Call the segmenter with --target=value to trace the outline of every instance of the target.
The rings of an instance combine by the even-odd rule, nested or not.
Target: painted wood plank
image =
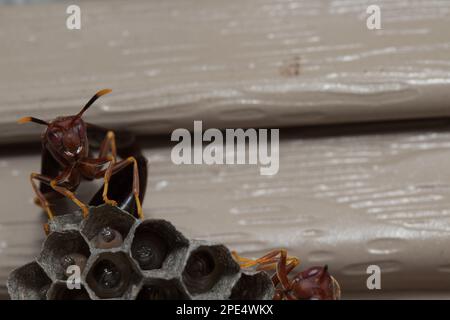
[[[437,0],[376,1],[382,8],[382,30],[373,31],[366,28],[366,8],[372,1],[343,0],[246,0],[98,1],[71,1],[82,6],[82,30],[72,31],[66,29],[66,3],[54,2],[19,6],[1,5],[0,10],[0,115],[0,142],[32,139],[38,131],[36,127],[15,125],[16,118],[29,114],[49,119],[58,115],[76,112],[97,89],[110,86],[115,92],[104,98],[86,116],[91,121],[130,127],[140,133],[161,133],[190,123],[194,119],[203,119],[209,126],[228,127],[255,126],[280,126],[449,115],[450,44],[447,31],[450,26],[450,2]]]
[[[147,217],[161,217],[171,221],[187,236],[221,242],[249,257],[257,257],[271,249],[283,247],[301,259],[303,267],[320,264],[328,264],[350,298],[363,292],[368,297],[372,294],[366,290],[366,266],[377,263],[382,269],[382,293],[372,293],[378,297],[395,293],[421,290],[422,294],[439,291],[450,292],[450,252],[448,245],[450,238],[450,171],[447,164],[450,157],[450,135],[447,120],[423,123],[352,126],[283,130],[280,148],[280,172],[274,176],[261,176],[257,166],[243,165],[228,166],[186,165],[177,166],[171,163],[168,138],[143,138],[145,153],[149,161],[148,191],[144,208]],[[0,217],[0,284],[4,283],[10,270],[25,263],[37,254],[44,236],[41,226],[44,217],[32,202],[33,194],[28,179],[29,172],[39,169],[39,156],[34,153],[16,152],[9,155],[3,154],[0,161],[0,202],[2,206]]]

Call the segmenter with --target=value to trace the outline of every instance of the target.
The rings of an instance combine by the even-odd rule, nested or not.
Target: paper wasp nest
[[[188,240],[167,221],[154,219],[142,221],[136,219],[121,209],[105,205],[90,208],[89,218],[83,220],[80,213],[60,216],[50,222],[50,233],[44,243],[40,254],[36,260],[13,271],[8,278],[7,286],[11,299],[141,299],[145,300],[166,299],[271,299],[275,291],[270,278],[266,273],[242,270],[234,260],[225,246],[202,241]],[[67,285],[67,267],[77,265],[81,273],[81,289],[69,289]]]

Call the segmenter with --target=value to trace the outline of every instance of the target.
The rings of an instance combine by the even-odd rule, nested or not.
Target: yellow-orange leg
[[[252,267],[257,265],[259,270],[268,270],[275,269],[278,262],[280,258],[276,256],[283,254],[281,253],[286,250],[284,249],[276,249],[271,251],[262,257],[258,259],[254,260],[246,258],[241,257],[233,250],[232,254],[236,261],[240,264],[241,268],[247,268]],[[298,258],[294,257],[286,257],[287,263],[294,262],[298,265],[300,263]]]
[[[299,265],[300,262],[298,258],[294,257],[288,257],[286,249],[277,249],[271,251],[259,259],[253,260],[241,257],[233,250],[232,254],[235,259],[241,266],[241,268],[248,268],[256,265],[258,270],[271,270],[276,269],[275,273],[272,277],[272,282],[276,288],[280,282],[282,286],[282,289],[277,289],[273,298],[276,300],[282,300],[284,297],[289,300],[295,300],[295,297],[290,294],[289,292],[291,285],[288,274]]]
[[[283,249],[279,250],[280,258],[277,265],[276,272],[276,273],[281,284],[284,290],[286,291],[290,290],[291,285],[289,280],[287,276],[286,262],[287,260],[287,251]],[[289,299],[289,296],[286,297]]]
[[[235,251],[231,251],[232,255],[234,258],[241,266],[252,261],[253,261],[253,260],[239,256],[237,252]]]
[[[268,264],[262,264],[259,266],[257,268],[258,271],[267,271],[276,269],[278,262],[276,262],[280,259],[275,259],[276,261],[271,262],[273,261],[266,263]],[[288,257],[286,260],[289,266],[289,264],[295,265],[294,266],[294,268],[300,264],[300,262],[298,258],[294,257]]]
[[[104,175],[104,187],[102,196],[105,203],[113,206],[117,206],[117,202],[108,198],[107,194],[108,192],[109,183],[117,158],[117,150],[116,146],[115,135],[113,131],[108,131],[105,138],[102,143],[100,147],[99,158],[107,157],[109,160],[109,165]],[[111,151],[111,156],[107,156],[108,151]]]
[[[111,160],[110,164],[104,173],[101,170],[96,176],[100,176],[104,174],[104,185],[105,185],[103,193],[103,199],[106,203],[111,202],[107,196],[109,181],[112,175],[121,170],[127,167],[128,165],[133,164],[133,179],[132,192],[133,192],[137,208],[139,218],[142,219],[144,218],[140,201],[139,196],[139,175],[137,162],[134,157],[130,157],[126,159],[115,163]]]
[[[294,269],[298,266],[300,260],[296,259],[287,264],[285,270],[286,275],[287,275]],[[277,286],[280,281],[277,273],[275,273],[272,277],[272,281],[275,287]]]
[[[117,157],[117,150],[115,138],[115,135],[113,131],[108,131],[105,138],[102,142],[99,153],[99,158],[105,158],[107,155],[109,150],[110,152],[111,150],[111,154],[115,161]]]
[[[83,203],[75,197],[73,193],[64,187],[58,185],[67,178],[71,173],[72,169],[73,168],[69,167],[60,174],[57,178],[53,179],[47,176],[41,174],[33,173],[31,174],[30,179],[34,190],[37,196],[41,203],[41,206],[45,209],[50,220],[53,219],[54,215],[49,206],[49,204],[46,198],[40,191],[34,180],[39,181],[48,185],[53,189],[71,200],[78,206],[83,210],[83,216],[87,217],[88,211],[88,207]]]
[[[279,254],[279,250],[274,250],[260,258],[254,260],[246,258],[241,257],[236,253],[238,252],[233,251],[232,254],[236,261],[240,264],[241,268],[249,268],[260,264],[269,261],[267,260],[272,260],[275,256]]]
[[[43,228],[46,236],[48,236],[50,233],[50,227],[48,223],[44,223]]]
[[[109,183],[109,182],[111,178],[113,169],[116,163],[114,158],[110,157],[110,163],[104,175],[104,185],[102,197],[103,197],[103,201],[107,204],[114,206],[117,206],[117,202],[108,198],[107,193],[108,195]]]
[[[47,200],[44,195],[43,195],[39,189],[39,188],[35,182],[35,180],[42,182],[48,183],[52,180],[51,179],[47,177],[37,173],[31,173],[30,178],[30,182],[31,180],[32,187],[40,203],[40,205],[46,212],[50,221],[54,218],[54,215]]]
[[[76,197],[73,192],[63,187],[58,185],[59,181],[55,179],[50,182],[50,186],[56,191],[62,194],[68,198],[72,201],[79,207],[81,208],[83,215],[84,218],[86,218],[89,210],[88,207],[77,198]]]

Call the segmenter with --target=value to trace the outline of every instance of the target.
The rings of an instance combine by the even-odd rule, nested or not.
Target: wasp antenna
[[[104,89],[99,91],[87,102],[87,103],[77,115],[77,117],[81,117],[86,110],[100,97],[113,91],[110,89]]]
[[[49,123],[43,120],[37,118],[31,117],[24,117],[16,121],[20,124],[26,123],[28,122],[32,122],[45,125],[48,125]]]

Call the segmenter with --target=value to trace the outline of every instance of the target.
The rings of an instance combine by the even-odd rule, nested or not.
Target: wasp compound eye
[[[94,241],[95,245],[96,248],[103,249],[108,249],[112,248],[119,247],[122,245],[123,241],[122,235],[116,230],[109,227],[103,227],[99,232]]]

